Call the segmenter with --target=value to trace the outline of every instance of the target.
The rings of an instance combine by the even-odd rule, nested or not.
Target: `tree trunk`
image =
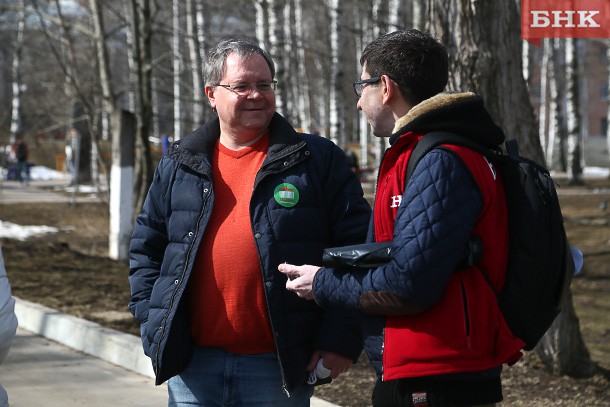
[[[549,156],[548,152],[545,147],[548,145],[547,134],[547,130],[550,126],[548,125],[549,121],[549,102],[550,104],[549,95],[549,67],[551,50],[550,47],[550,39],[542,39],[542,59],[540,67],[540,98],[538,120],[539,129],[538,132],[543,151],[544,157],[548,158]]]
[[[173,26],[172,44],[173,58],[173,95],[174,117],[174,139],[178,141],[181,137],[183,132],[182,125],[182,106],[181,83],[181,78],[182,56],[180,50],[180,0],[173,0],[173,20],[172,18]]]
[[[294,125],[302,129],[302,123],[299,119],[298,112],[295,107],[295,103],[298,93],[298,83],[292,78],[297,78],[297,68],[296,64],[297,58],[290,57],[291,53],[296,50],[296,41],[294,37],[294,31],[295,23],[293,1],[289,0],[285,0],[283,5],[282,26],[282,37],[284,40],[281,49],[282,64],[284,68],[281,91],[284,95],[284,104],[283,115]]]
[[[377,168],[380,161],[380,157],[376,155],[377,149],[369,156],[369,142],[372,145],[379,145],[378,140],[371,133],[365,113],[360,112],[358,119],[359,140],[360,148],[360,165],[364,168]],[[353,10],[355,14],[354,19],[356,23],[355,37],[356,55],[355,61],[356,65],[357,79],[361,73],[362,67],[360,64],[360,59],[363,51],[367,44],[371,42],[370,20],[364,16],[360,9]],[[373,159],[373,162],[369,162],[369,157]]]
[[[550,107],[553,120],[550,122],[548,144],[546,148],[547,156],[546,156],[548,168],[560,171],[566,171],[566,156],[564,147],[566,143],[567,135],[564,110],[566,102],[565,81],[564,66],[561,58],[563,46],[563,40],[559,39],[552,39],[552,50],[550,86],[550,93],[551,103]]]
[[[196,10],[192,0],[186,0],[187,41],[189,50],[190,68],[190,72],[192,80],[193,103],[192,114],[192,119],[196,128],[204,122],[204,95],[203,91],[204,87],[202,81],[202,57],[201,52],[202,46],[199,41],[202,36],[199,31],[200,27],[197,23],[198,10]],[[200,1],[197,4],[203,6]],[[202,17],[203,15],[202,10],[200,10]]]
[[[111,79],[108,55],[105,39],[104,21],[101,8],[100,9],[99,0],[89,0],[89,6],[91,11],[94,30],[94,39],[96,50],[101,88],[102,90],[102,115],[107,117],[106,125],[110,128],[116,128],[111,121],[117,116],[118,112]],[[98,137],[95,137],[95,132],[91,132],[92,136],[91,162],[92,164],[92,178],[95,183],[99,182],[96,162],[101,165],[106,178],[106,185],[110,185],[110,173],[109,166],[100,154],[99,141]]]
[[[388,11],[388,30],[393,31],[397,30],[401,28],[400,13],[403,6],[403,0],[389,0]]]
[[[136,95],[138,109],[136,115],[138,125],[136,139],[136,159],[134,165],[134,216],[140,212],[152,179],[152,161],[148,139],[152,120],[152,64],[151,41],[151,29],[150,0],[130,0],[131,14],[131,28],[133,40],[133,54],[137,80]]]
[[[14,49],[12,65],[12,105],[10,131],[10,145],[14,145],[17,139],[21,139],[23,135],[22,132],[22,122],[21,99],[22,88],[21,75],[21,63],[23,43],[25,22],[26,15],[25,8],[25,0],[20,0],[20,15],[17,33],[14,43]]]
[[[343,118],[341,114],[341,92],[343,76],[342,65],[339,60],[340,46],[340,22],[341,6],[339,0],[329,0],[329,6],[330,18],[331,22],[330,27],[330,59],[331,61],[329,95],[330,106],[329,113],[329,121],[330,139],[340,147],[344,148],[345,138],[343,132]]]
[[[565,374],[574,377],[590,377],[594,375],[596,371],[596,365],[590,360],[590,355],[582,338],[580,331],[578,318],[573,307],[573,303],[571,293],[568,293],[568,297],[564,309],[555,320],[545,335],[536,346],[535,351],[550,372],[560,375]]]
[[[539,163],[543,163],[544,159],[538,136],[538,128],[525,81],[518,78],[523,78],[522,63],[522,42],[519,31],[514,29],[520,25],[519,14],[514,0],[466,2],[455,0],[430,0],[427,15],[431,18],[429,31],[448,47],[450,72],[449,90],[472,91],[482,96],[489,111],[494,119],[504,130],[508,138],[517,138],[521,153]]]
[[[269,5],[267,0],[256,0],[254,4],[256,13],[256,37],[259,44],[263,49],[268,50],[270,49],[269,42],[269,16],[268,11]]]
[[[519,26],[519,14],[514,0],[501,0],[494,2],[464,2],[457,0],[430,0],[427,15],[431,17],[430,30],[436,36],[448,47],[450,58],[450,87],[455,90],[470,90],[482,96],[493,118],[502,127],[509,138],[516,138],[519,142],[522,153],[540,163],[544,163],[536,122],[523,76],[521,39],[518,31],[513,28]],[[556,348],[547,353],[555,366],[562,366],[565,370],[561,373],[571,373],[591,363],[583,341],[575,339],[563,342],[556,340],[569,334],[580,338],[580,330],[570,297],[558,319],[564,323],[554,324],[540,343],[556,343]]]
[[[297,92],[296,96],[297,100],[297,107],[300,126],[307,132],[312,132],[312,113],[310,103],[310,94],[309,81],[307,73],[307,60],[304,47],[304,28],[302,0],[294,0],[295,18],[295,34],[297,57]]]
[[[568,38],[566,41],[566,65],[567,87],[567,105],[568,149],[568,164],[567,171],[570,185],[583,185],[582,148],[582,126],[580,110],[579,62],[577,44],[578,39]]]

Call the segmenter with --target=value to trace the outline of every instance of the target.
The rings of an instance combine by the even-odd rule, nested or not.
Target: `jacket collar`
[[[188,135],[179,142],[174,143],[173,148],[178,148],[186,150],[195,155],[210,155],[216,143],[220,136],[220,122],[218,118],[214,118]],[[277,151],[289,146],[297,143],[302,140],[297,134],[292,125],[282,116],[276,112],[273,116],[269,126],[270,138],[270,151]]]
[[[497,126],[484,106],[482,98],[470,92],[462,93],[441,93],[423,101],[411,109],[407,114],[396,121],[393,134],[390,138],[390,143],[394,144],[399,137],[407,132],[426,133],[434,131],[448,131],[466,136],[488,147],[492,148],[501,144],[505,137],[501,128]]]

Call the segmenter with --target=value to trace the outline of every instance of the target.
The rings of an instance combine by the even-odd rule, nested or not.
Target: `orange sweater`
[[[213,155],[213,167],[215,195],[214,207],[195,260],[193,271],[189,282],[188,291],[191,331],[196,345],[219,347],[229,352],[241,354],[269,353],[276,351],[268,316],[260,264],[252,232],[249,208],[254,179],[266,156],[268,145],[268,135],[251,146],[237,151],[229,150],[218,142]]]

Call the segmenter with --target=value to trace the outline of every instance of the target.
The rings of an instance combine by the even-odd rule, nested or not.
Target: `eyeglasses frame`
[[[373,77],[365,79],[361,79],[353,82],[353,87],[355,92],[358,97],[359,98],[360,98],[365,87],[365,85],[370,84],[374,84],[380,82],[382,78],[382,76],[375,76],[377,77]]]
[[[258,87],[259,83],[262,84],[268,84],[265,82],[256,82],[247,84],[248,88],[246,93],[241,93],[235,90],[234,87],[237,84],[217,84],[214,86],[219,86],[231,91],[237,95],[242,96],[249,96],[253,91],[254,87],[259,93],[266,94],[274,92],[277,88],[278,80],[272,80],[268,82],[271,87],[271,91],[261,91]],[[242,85],[241,83],[238,85]]]

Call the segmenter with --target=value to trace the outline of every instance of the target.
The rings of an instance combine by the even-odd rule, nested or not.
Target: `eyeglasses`
[[[378,77],[374,77],[366,79],[361,79],[354,82],[353,83],[353,87],[355,92],[358,97],[361,97],[362,93],[364,89],[367,84],[373,84],[378,82],[381,80],[381,76],[376,76]]]
[[[278,81],[274,80],[269,82],[246,83],[228,84],[217,84],[216,86],[223,87],[241,96],[245,96],[251,94],[255,89],[262,94],[275,92],[276,88],[277,82]]]

